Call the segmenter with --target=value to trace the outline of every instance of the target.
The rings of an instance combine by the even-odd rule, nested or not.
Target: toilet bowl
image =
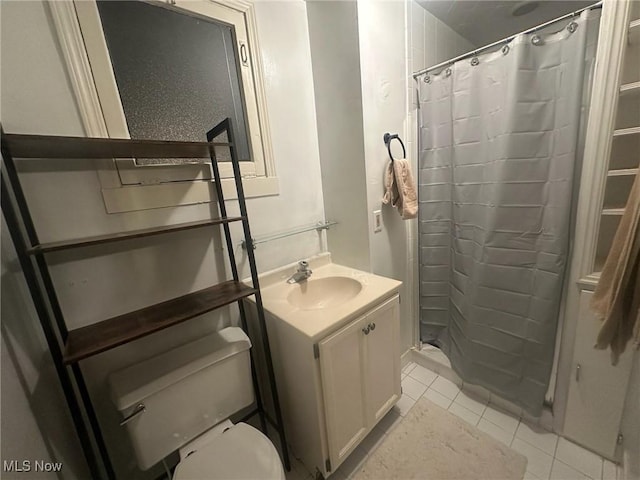
[[[121,424],[126,430],[131,441],[138,465],[144,471],[178,450],[181,458],[172,477],[177,480],[198,479],[263,479],[284,480],[284,471],[275,447],[263,433],[244,423],[233,424],[227,419],[233,414],[251,405],[254,401],[249,352],[252,343],[241,328],[229,327],[113,373],[108,377],[112,399],[123,419]]]
[[[256,479],[285,480],[284,470],[276,449],[267,437],[258,430],[244,423],[233,425],[229,420],[222,424],[222,430],[217,426],[180,450],[181,460],[174,471],[173,480],[231,479]]]

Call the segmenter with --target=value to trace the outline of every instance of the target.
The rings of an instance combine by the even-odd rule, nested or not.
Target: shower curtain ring
[[[426,75],[424,78],[424,82],[428,84],[432,83],[431,82],[431,77],[430,75]]]
[[[574,33],[577,29],[578,28],[578,24],[575,22],[573,21],[569,23],[566,28],[570,33]]]
[[[507,45],[504,45],[501,50],[503,54],[503,55],[507,55],[510,49],[511,48]]]
[[[531,39],[531,43],[536,46],[541,45],[543,42],[542,38],[538,35],[534,35]]]
[[[452,71],[452,69],[451,68],[447,68],[445,71],[445,76],[447,77],[451,75]]]
[[[471,60],[470,64],[473,66],[477,66],[480,63],[478,58],[477,57],[473,57]]]

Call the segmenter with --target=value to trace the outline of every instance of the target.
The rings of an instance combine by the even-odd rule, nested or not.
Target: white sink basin
[[[331,262],[330,254],[324,253],[308,259],[309,265],[313,272],[309,279],[298,284],[290,284],[286,281],[294,274],[298,266],[297,262],[262,274],[260,280],[263,304],[268,322],[275,328],[289,326],[314,342],[319,341],[329,333],[346,324],[368,310],[374,305],[398,292],[402,282],[363,271],[358,270]],[[247,301],[255,302],[254,296],[250,296]],[[247,279],[245,283],[251,286],[251,280]]]
[[[302,310],[314,310],[339,306],[356,297],[362,291],[362,284],[355,279],[347,277],[333,276],[307,280],[295,285],[295,289],[288,294],[287,301],[293,306]]]

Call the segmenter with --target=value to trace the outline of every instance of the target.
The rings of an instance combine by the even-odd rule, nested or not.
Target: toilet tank
[[[254,399],[249,353],[250,341],[242,329],[235,327],[229,327],[113,373],[109,377],[109,385],[112,399],[124,419],[136,412],[124,425],[131,439],[139,467],[145,470],[185,444],[234,413],[252,404]]]

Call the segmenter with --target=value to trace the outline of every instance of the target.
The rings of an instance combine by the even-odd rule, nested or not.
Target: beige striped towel
[[[595,347],[599,349],[611,348],[612,364],[616,365],[629,340],[633,340],[637,349],[640,343],[640,180],[640,175],[637,175],[626,206],[596,289],[591,300],[591,307],[594,312],[603,322]]]
[[[404,220],[415,218],[417,215],[418,207],[416,187],[413,178],[409,162],[405,159],[397,159],[388,163],[385,173],[385,192],[382,200],[385,205],[391,202],[392,206],[396,207]]]

